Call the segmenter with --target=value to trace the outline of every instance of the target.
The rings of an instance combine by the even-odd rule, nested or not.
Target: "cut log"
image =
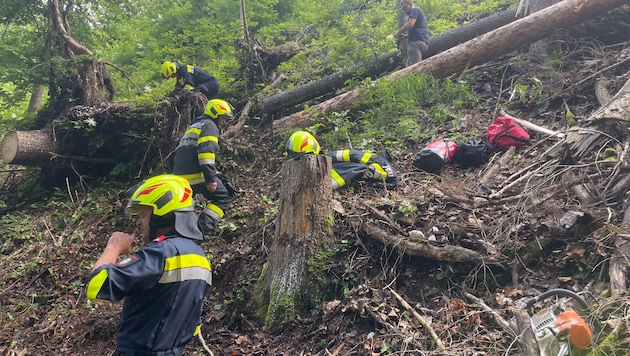
[[[329,205],[332,198],[331,176],[332,162],[331,158],[324,155],[316,155],[308,154],[297,160],[286,161],[283,165],[279,207],[274,240],[269,250],[269,258],[257,285],[256,299],[257,309],[263,311],[265,322],[264,329],[277,333],[284,325],[292,321],[304,311],[321,303],[327,286],[322,285],[326,280],[324,273],[332,242],[332,210]]]
[[[444,78],[451,75],[460,73],[465,70],[511,52],[524,45],[543,38],[552,34],[559,29],[565,29],[625,4],[629,0],[590,0],[584,3],[576,14],[576,6],[572,0],[566,0],[480,36],[387,76],[386,80],[394,80],[398,78],[423,73],[429,73],[438,78]],[[295,127],[305,127],[316,123],[318,118],[329,115],[334,112],[340,112],[353,108],[361,108],[360,102],[362,95],[362,90],[352,90],[313,106],[306,110],[287,116],[276,121],[272,124],[275,131],[282,131]]]
[[[376,78],[385,73],[401,66],[402,62],[399,50],[384,55],[368,65],[356,66],[348,71],[333,74],[309,83],[266,98],[263,102],[263,110],[268,113],[273,113],[292,106],[333,92],[344,87],[347,81],[352,78],[363,79],[369,77]],[[516,9],[510,9],[462,26],[434,37],[430,39],[428,51],[424,56],[427,58],[478,36],[505,25],[516,20]]]
[[[52,166],[51,160],[56,149],[49,130],[34,130],[32,131],[11,131],[6,134],[2,141],[1,150],[2,154],[2,158],[5,164],[29,165],[42,166]]]

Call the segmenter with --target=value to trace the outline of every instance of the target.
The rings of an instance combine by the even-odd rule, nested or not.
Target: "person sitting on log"
[[[165,61],[161,68],[161,74],[165,79],[176,78],[175,90],[183,88],[191,90],[194,92],[200,92],[205,95],[208,99],[212,99],[216,98],[220,88],[219,82],[216,77],[198,68],[191,65],[186,65],[171,61]]]
[[[324,153],[332,159],[332,189],[338,189],[352,182],[361,180],[372,181],[385,181],[388,188],[395,188],[398,183],[398,178],[396,173],[390,165],[392,158],[390,154],[386,151],[380,151],[375,153],[357,150],[344,150],[337,150]],[[313,135],[305,131],[297,131],[291,135],[286,144],[285,150],[286,156],[290,159],[299,159],[304,153],[319,154],[321,149],[319,144]]]

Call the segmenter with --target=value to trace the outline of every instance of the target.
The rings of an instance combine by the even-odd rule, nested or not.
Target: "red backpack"
[[[494,122],[487,128],[487,142],[496,150],[501,151],[505,150],[511,146],[518,148],[531,144],[529,134],[520,126],[514,122],[512,118],[500,116],[496,118]]]
[[[447,140],[440,140],[429,143],[416,155],[412,165],[421,170],[431,173],[439,173],[441,170],[444,164],[453,163],[457,154],[457,144],[455,141]]]

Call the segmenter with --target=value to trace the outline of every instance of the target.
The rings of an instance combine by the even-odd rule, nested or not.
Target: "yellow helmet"
[[[309,133],[305,131],[296,131],[291,135],[286,144],[286,151],[287,155],[291,158],[295,158],[301,154],[308,153],[319,154],[320,150],[320,146],[314,136]]]
[[[161,73],[164,78],[169,78],[174,74],[176,73],[177,69],[176,64],[173,62],[169,61],[165,61],[162,66],[161,69]]]
[[[153,209],[153,215],[162,216],[175,211],[194,211],[193,202],[193,192],[187,180],[179,176],[168,174],[160,175],[144,180],[128,190],[129,199],[126,210],[136,213],[140,210],[140,205],[151,206]]]
[[[233,106],[224,100],[220,99],[213,99],[208,101],[204,113],[209,116],[213,119],[217,119],[220,115],[224,115],[228,116],[228,120],[234,117],[233,111],[234,111]]]

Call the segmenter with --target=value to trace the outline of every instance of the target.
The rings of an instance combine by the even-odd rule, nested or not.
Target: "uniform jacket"
[[[101,266],[89,275],[86,282],[87,297],[92,300],[102,299],[112,301],[119,301],[124,298],[124,303],[120,321],[117,339],[117,352],[135,354],[167,353],[172,350],[181,350],[190,341],[200,326],[204,298],[211,285],[211,269],[210,264],[203,250],[194,240],[182,237],[174,231],[167,236],[161,236],[120,262]]]
[[[191,185],[214,182],[219,180],[217,176],[216,157],[219,151],[219,142],[220,130],[215,121],[206,114],[202,114],[201,116],[197,117],[194,123],[189,127],[180,141],[174,160],[173,174],[182,176],[188,180]]]
[[[218,80],[214,76],[198,68],[191,65],[187,65],[176,63],[176,69],[177,87],[184,87],[193,90],[197,89],[203,85],[210,86],[212,82],[216,82]]]
[[[389,164],[388,160],[375,153],[367,152],[356,150],[340,150],[336,151],[331,151],[325,154],[332,158],[332,183],[333,189],[339,188],[350,182],[362,179],[375,180],[384,180],[389,183],[396,184],[398,180],[395,172]]]

